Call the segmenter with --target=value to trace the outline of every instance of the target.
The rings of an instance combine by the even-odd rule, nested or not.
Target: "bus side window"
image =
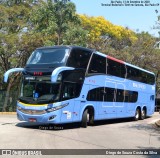
[[[62,100],[65,100],[79,97],[81,88],[81,84],[78,83],[64,82],[63,92],[62,96]]]
[[[87,95],[87,100],[90,101],[103,101],[104,87],[99,87],[101,88],[95,88],[90,90]]]
[[[150,100],[154,101],[154,95],[151,95],[150,98]]]
[[[154,75],[138,69],[127,65],[126,68],[127,66],[127,79],[134,80],[132,81],[137,81],[139,82],[153,85],[155,82],[155,77]]]
[[[110,59],[107,59],[107,74],[114,76],[121,77],[121,78],[125,78],[126,76],[126,66],[124,64],[114,61]]]
[[[106,102],[115,102],[115,89],[113,88],[105,87],[104,100]]]
[[[124,102],[124,90],[120,89],[117,89],[116,94],[116,102]]]
[[[93,54],[89,68],[88,73],[101,73],[106,74],[106,58],[102,56],[95,54]]]
[[[64,87],[63,96],[62,95],[63,99],[64,100],[74,98],[74,86],[71,85],[71,83],[64,83]]]
[[[124,102],[133,103],[137,102],[138,98],[138,92],[132,91],[124,90],[124,94],[125,98]]]
[[[86,69],[91,55],[91,52],[83,49],[73,49],[69,57],[67,64],[67,66],[78,68],[82,68]]]

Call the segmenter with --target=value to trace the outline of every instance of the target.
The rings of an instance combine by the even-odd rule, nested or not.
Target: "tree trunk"
[[[6,94],[4,99],[4,103],[3,107],[2,112],[6,112],[7,110],[8,103],[9,99],[10,90],[12,85],[12,83],[13,82],[9,81],[7,88]]]

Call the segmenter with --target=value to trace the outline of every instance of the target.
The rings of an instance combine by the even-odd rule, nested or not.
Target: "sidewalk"
[[[0,115],[16,115],[16,112],[0,112]]]
[[[155,123],[156,126],[160,128],[160,119],[158,119]],[[160,111],[159,110],[158,115],[160,115]]]
[[[155,122],[156,126],[160,128],[160,120],[159,120]]]

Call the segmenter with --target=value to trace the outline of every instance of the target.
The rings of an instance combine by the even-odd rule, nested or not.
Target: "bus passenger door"
[[[101,110],[101,114],[105,114],[106,116],[104,117],[109,118],[116,118],[116,114],[115,103],[115,91],[116,83],[111,81],[106,81],[105,84],[104,90],[103,101]]]
[[[63,123],[72,122],[73,118],[73,112],[74,104],[75,96],[75,92],[76,84],[71,82],[64,82],[62,88],[63,89],[62,92],[61,96],[62,102],[62,106],[63,104],[65,105],[66,103],[67,107],[66,105],[62,110],[61,119],[61,123]]]
[[[116,90],[116,100],[115,105],[117,116],[117,118],[124,117],[125,114],[127,110],[127,103],[125,106],[124,99],[125,99],[124,92],[125,87],[123,83],[117,83]]]
[[[80,95],[77,99],[76,97],[75,100],[73,112],[73,122],[77,122],[81,121],[80,119],[81,117],[81,113],[84,112],[80,110],[83,110],[85,105],[87,104],[87,99],[86,101],[87,95],[88,90],[89,92],[89,85],[85,84],[84,84],[82,88],[82,90]]]

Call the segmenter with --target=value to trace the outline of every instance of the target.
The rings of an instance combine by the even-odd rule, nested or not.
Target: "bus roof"
[[[143,71],[151,74],[156,75],[154,73],[139,67],[128,63],[118,59],[102,53],[94,50],[95,49],[91,49],[79,46],[65,45],[58,45],[60,46],[55,46],[41,47],[37,48],[37,50],[40,49],[48,49],[61,48],[76,49],[77,48],[86,50],[94,52],[99,55],[110,59],[123,64],[130,66]]]
[[[36,49],[48,49],[61,48],[75,49],[77,48],[86,50],[90,51],[94,51],[94,49],[91,49],[79,46],[65,45],[57,45],[59,46],[54,46],[40,47]]]

